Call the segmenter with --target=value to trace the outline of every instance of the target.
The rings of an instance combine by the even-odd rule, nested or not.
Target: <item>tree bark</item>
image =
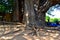
[[[35,16],[33,8],[33,4],[32,0],[25,0],[25,9],[26,17],[28,17],[28,19],[29,23],[34,24],[35,18]]]
[[[40,21],[42,26],[45,26],[45,15],[47,11],[51,5],[49,0],[48,0],[42,5],[44,6],[39,6],[38,12],[39,16],[38,14],[39,18]]]
[[[15,8],[13,16],[15,17],[13,17],[13,21],[14,21],[18,22],[19,20],[19,7],[18,4],[19,6],[18,1],[19,0],[15,0]]]

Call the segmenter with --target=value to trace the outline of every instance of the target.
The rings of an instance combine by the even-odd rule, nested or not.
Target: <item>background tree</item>
[[[46,21],[49,22],[50,21],[50,17],[48,16],[46,16]]]
[[[58,19],[56,18],[54,18],[54,22],[57,23],[58,21]]]

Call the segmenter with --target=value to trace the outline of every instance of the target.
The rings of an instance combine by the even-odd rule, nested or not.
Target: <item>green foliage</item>
[[[0,4],[0,12],[4,12],[6,7]]]
[[[47,15],[45,21],[48,22],[56,22],[60,21],[60,18],[51,18],[48,16]]]
[[[54,22],[54,18],[50,18],[50,22]]]
[[[54,18],[54,22],[58,22],[58,19],[56,18]]]
[[[48,22],[50,18],[49,16],[44,17],[46,18],[46,22]]]
[[[11,13],[13,12],[14,4],[14,0],[0,0],[0,12]]]

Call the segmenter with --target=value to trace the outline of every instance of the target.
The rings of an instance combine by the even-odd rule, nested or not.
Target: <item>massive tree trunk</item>
[[[33,5],[33,3],[34,5],[33,0],[25,0],[25,13],[29,16],[26,16],[26,20],[27,24],[38,24],[37,21],[40,22],[41,27],[42,26],[45,26],[45,15],[48,10],[51,6],[55,5],[56,3],[53,2],[49,0],[47,0],[42,4],[44,5],[40,5],[40,2],[39,4],[40,1],[42,0],[38,0],[39,2],[38,1],[39,5],[38,3],[38,10],[37,11],[38,17],[36,16]],[[59,2],[58,1],[58,3],[59,3]],[[37,17],[37,20],[36,19]],[[37,4],[37,3],[36,3],[36,4]]]
[[[25,10],[26,22],[27,25],[32,25],[30,26],[36,25],[36,21],[35,16],[33,5],[33,0],[25,0]]]

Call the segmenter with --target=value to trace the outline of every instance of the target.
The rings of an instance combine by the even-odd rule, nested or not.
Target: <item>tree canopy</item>
[[[0,12],[11,13],[13,12],[14,6],[14,0],[0,0]]]

